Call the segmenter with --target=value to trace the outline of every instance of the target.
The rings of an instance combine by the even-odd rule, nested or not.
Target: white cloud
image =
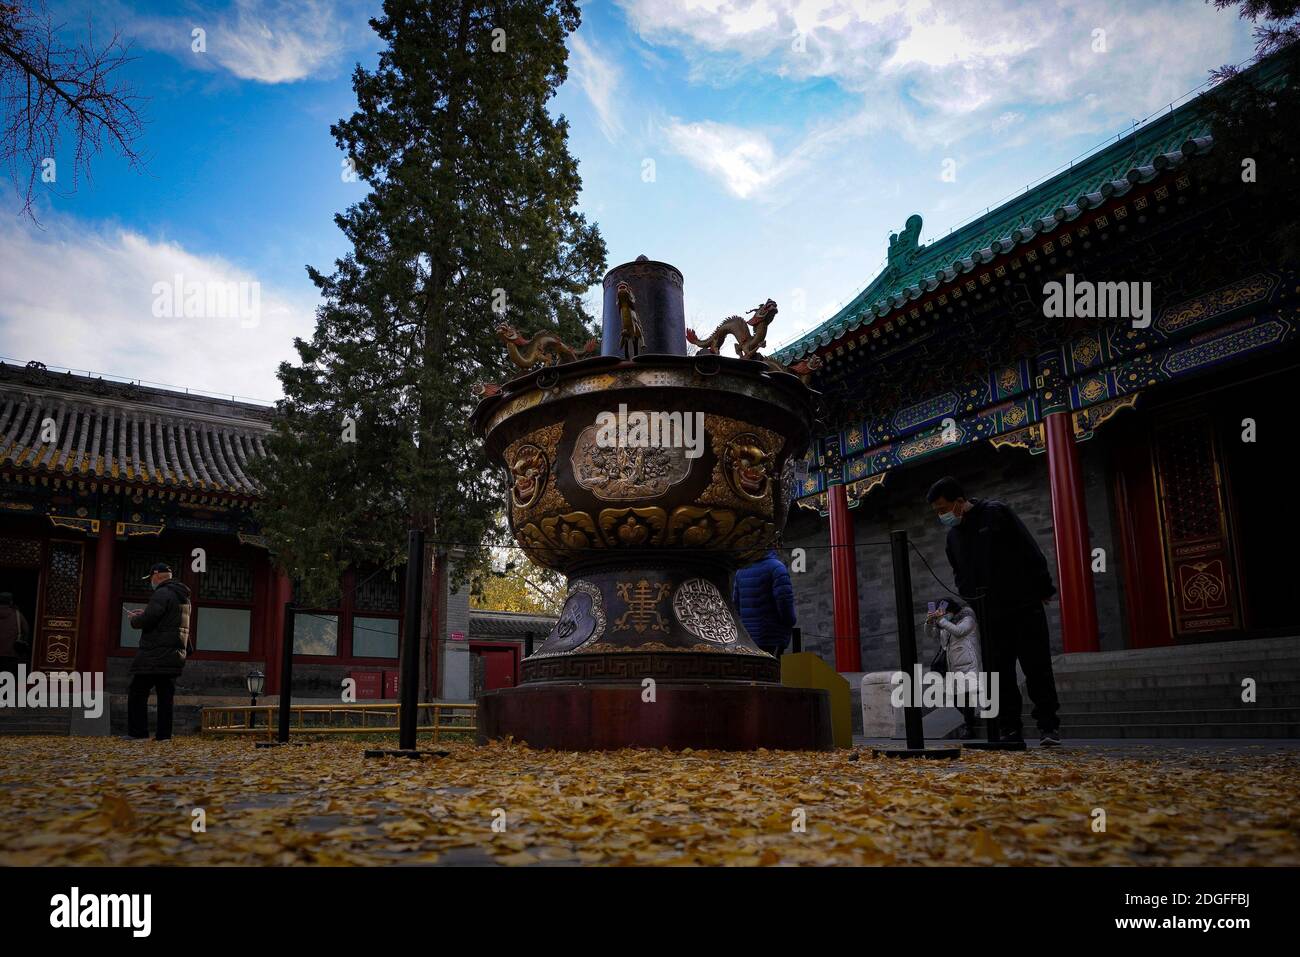
[[[578,81],[596,113],[602,132],[609,141],[613,142],[621,135],[623,128],[615,102],[615,98],[620,78],[619,72],[609,59],[576,32],[570,39],[571,67],[573,76]]]
[[[1016,111],[1006,111],[996,118],[991,125],[992,132],[1002,132],[1019,123],[1023,122],[1024,118],[1024,114]]]
[[[223,66],[238,77],[268,83],[288,82],[308,77],[323,65],[331,63],[342,50],[342,31],[331,5],[307,0],[296,0],[292,3],[261,3],[256,0],[239,0],[233,22],[228,18],[220,19],[210,50]]]
[[[783,166],[778,161],[770,141],[762,134],[709,121],[688,123],[673,120],[664,129],[670,146],[698,168],[718,178],[731,193],[740,198],[747,198],[761,188],[772,183],[783,174]]]
[[[135,19],[131,31],[145,45],[168,52],[185,62],[204,68],[218,67],[241,79],[270,84],[293,82],[335,69],[346,47],[347,34],[373,39],[360,8],[351,0],[236,0],[230,9],[185,17],[155,17]],[[206,50],[198,53],[192,49],[194,29],[204,30]]]
[[[917,145],[939,145],[988,128],[995,117],[1032,108],[1061,109],[1085,126],[1075,132],[1105,131],[1119,118],[1152,112],[1205,80],[1209,68],[1231,60],[1243,49],[1246,32],[1234,15],[1203,3],[1172,0],[1134,5],[1117,0],[1089,0],[1049,5],[1007,0],[620,0],[634,29],[647,41],[676,47],[691,61],[693,77],[721,84],[734,82],[755,69],[795,80],[831,78],[846,92],[863,96],[863,109],[881,114]],[[1093,30],[1106,30],[1107,53],[1093,51]],[[1085,108],[1089,95],[1110,106],[1103,110]]]
[[[314,326],[314,296],[280,290],[260,281],[257,316],[229,311],[224,317],[158,318],[154,315],[159,283],[172,284],[181,275],[184,288],[198,282],[206,291],[228,283],[258,283],[258,275],[220,258],[192,253],[174,243],[150,239],[134,231],[49,217],[44,231],[12,217],[0,232],[0,334],[6,356],[122,377],[270,400],[282,394],[274,373],[280,361],[294,358],[293,336],[309,337]]]
[[[842,122],[822,125],[803,134],[792,149],[780,154],[765,132],[711,121],[684,122],[674,117],[660,128],[667,145],[701,170],[719,180],[732,195],[742,199],[757,198],[772,199],[774,187],[808,168],[817,158],[844,140],[860,135],[874,125],[874,118],[864,114]]]

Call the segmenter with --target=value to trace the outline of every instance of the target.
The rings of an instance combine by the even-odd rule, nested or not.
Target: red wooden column
[[[1065,653],[1099,652],[1099,639],[1083,481],[1073,429],[1072,416],[1068,410],[1047,414],[1044,419],[1047,445],[1055,543],[1057,558],[1063,646]]]
[[[119,622],[113,611],[111,602],[114,567],[115,539],[115,521],[101,518],[99,537],[96,542],[94,575],[92,586],[86,667],[90,672],[106,672],[108,652]]]
[[[853,524],[849,513],[845,485],[833,484],[828,487],[833,601],[833,623],[835,638],[835,667],[838,672],[861,672],[861,665],[856,560]]]
[[[273,567],[271,573],[271,587],[269,591],[270,608],[267,616],[268,626],[265,643],[266,671],[265,694],[280,694],[280,672],[282,653],[284,622],[284,604],[292,599],[292,583],[286,572],[281,568]]]

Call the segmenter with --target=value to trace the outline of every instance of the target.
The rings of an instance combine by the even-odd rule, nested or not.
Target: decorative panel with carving
[[[1240,626],[1240,607],[1217,447],[1212,421],[1203,416],[1168,422],[1155,431],[1155,459],[1175,633],[1183,636],[1233,630]]]
[[[51,541],[49,548],[48,569],[39,618],[38,634],[33,655],[33,669],[49,671],[70,671],[76,669],[77,642],[83,573],[83,544],[79,542]]]

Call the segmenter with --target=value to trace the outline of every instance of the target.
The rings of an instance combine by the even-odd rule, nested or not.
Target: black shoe
[[[1058,730],[1041,731],[1040,740],[1040,747],[1059,747],[1061,744],[1061,738]]]
[[[1003,742],[1012,743],[1023,743],[1024,739],[1021,729],[1009,730],[1000,730],[999,740]]]

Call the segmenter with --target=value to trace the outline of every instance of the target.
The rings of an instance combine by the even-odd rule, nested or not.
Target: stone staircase
[[[69,736],[74,716],[81,716],[81,710],[70,708],[0,708],[0,735],[38,735]]]
[[[1058,656],[1053,663],[1061,706],[1062,736],[1068,738],[1300,738],[1300,636]],[[1027,738],[1036,732],[1027,695],[1023,717]],[[1244,679],[1255,680],[1255,703],[1242,702]]]
[[[111,734],[124,735],[127,729],[126,710],[128,697],[124,694],[109,694],[106,713],[98,720],[87,720],[80,708],[0,708],[0,735],[50,735],[54,736]],[[207,699],[195,696],[177,696],[173,710],[173,733],[179,735],[199,733],[202,708],[206,705],[228,703],[229,699]],[[151,734],[156,728],[156,704],[151,697],[149,709],[149,723]]]

